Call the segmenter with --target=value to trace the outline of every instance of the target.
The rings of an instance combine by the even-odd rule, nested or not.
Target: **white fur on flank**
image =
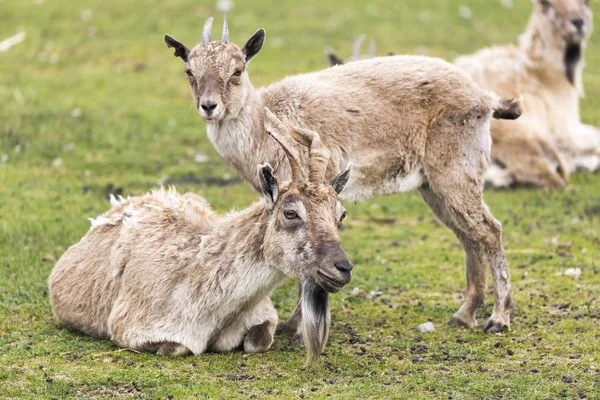
[[[398,176],[392,179],[385,181],[381,187],[375,187],[363,186],[359,184],[352,185],[341,194],[344,201],[356,202],[363,201],[376,196],[413,191],[422,185],[424,176],[420,168],[414,170],[403,176]],[[360,175],[360,166],[355,167],[356,175]]]

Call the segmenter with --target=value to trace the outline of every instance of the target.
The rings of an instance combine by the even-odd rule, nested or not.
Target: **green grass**
[[[575,175],[566,191],[546,193],[538,190],[487,192],[486,199],[495,216],[503,222],[516,304],[511,332],[499,335],[448,327],[445,323],[459,306],[464,283],[463,253],[453,235],[436,221],[415,193],[387,197],[348,207],[350,215],[341,239],[356,267],[352,284],[332,299],[332,334],[321,364],[313,370],[301,371],[305,350],[280,336],[269,353],[248,356],[238,352],[173,359],[119,350],[114,344],[67,332],[56,324],[49,305],[46,280],[55,259],[89,230],[88,219],[108,209],[107,192],[139,195],[162,183],[174,183],[180,191],[200,192],[218,211],[245,207],[258,198],[215,153],[206,137],[203,123],[193,110],[182,65],[162,43],[162,34],[169,33],[191,46],[200,39],[203,20],[216,12],[213,1],[90,1],[47,0],[38,6],[34,0],[0,0],[0,40],[26,30],[27,39],[0,56],[0,156],[7,160],[0,164],[0,398],[62,398],[122,396],[153,398],[221,397],[340,398],[358,397],[432,399],[527,399],[600,397],[600,175]],[[526,23],[531,7],[528,0],[515,0],[515,8],[504,9],[497,0],[315,1],[237,1],[230,15],[231,40],[241,45],[259,26],[267,29],[266,45],[249,67],[256,87],[290,74],[327,67],[323,49],[330,44],[344,57],[360,32],[377,39],[380,55],[391,51],[429,54],[449,59],[491,44],[514,41]],[[595,36],[587,48],[586,97],[582,103],[583,120],[600,126],[600,43]],[[290,314],[295,298],[295,285],[290,281],[273,295],[282,320]],[[418,334],[413,328],[430,319],[438,329],[432,334]],[[580,281],[560,275],[566,268],[582,268]],[[459,17],[459,5],[469,6],[474,13],[471,21]],[[483,323],[493,304],[491,295],[478,318]],[[209,156],[209,162],[195,162],[197,152]],[[351,294],[354,287],[366,291],[366,298]],[[220,20],[213,31],[218,36]]]

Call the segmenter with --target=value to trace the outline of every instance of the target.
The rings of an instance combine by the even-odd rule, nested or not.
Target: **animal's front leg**
[[[261,352],[269,349],[273,341],[273,336],[278,320],[277,313],[268,297],[266,297],[254,306],[246,309],[237,314],[230,324],[217,332],[208,350],[215,352],[227,352],[242,348],[247,352]]]
[[[262,323],[263,324],[252,326],[245,337],[243,347],[245,352],[254,353],[265,352],[270,348],[274,340],[274,335],[275,327],[269,320]]]
[[[154,343],[150,342],[145,344],[139,347],[140,350],[166,356],[177,357],[186,356],[191,354],[191,351],[186,347],[178,343],[170,341],[163,341]]]
[[[243,346],[245,352],[251,353],[255,353],[267,351],[271,346],[274,340],[274,335],[278,320],[277,313],[268,297],[267,296],[256,308],[254,315],[250,316],[249,322],[253,324],[245,336]]]
[[[303,341],[301,329],[302,313],[301,299],[302,297],[302,284],[299,284],[298,294],[296,306],[292,312],[290,318],[279,327],[278,332],[281,334],[288,336],[292,336],[294,341],[298,343],[302,343]]]

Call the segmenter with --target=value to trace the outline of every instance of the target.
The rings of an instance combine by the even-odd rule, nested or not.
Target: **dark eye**
[[[296,212],[291,210],[286,210],[285,212],[284,210],[284,215],[287,219],[292,220],[297,218],[298,216]]]
[[[191,71],[192,70],[187,70],[185,71],[188,77],[192,78],[194,77]]]
[[[545,11],[546,10],[553,6],[549,0],[541,0],[541,4]]]
[[[341,228],[343,222],[347,215],[347,213],[348,212],[344,211],[340,218],[338,225],[339,228]]]
[[[242,73],[242,71],[238,70],[234,72],[233,75],[233,76],[237,77],[240,77]]]

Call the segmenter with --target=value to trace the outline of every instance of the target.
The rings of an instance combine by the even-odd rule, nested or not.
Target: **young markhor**
[[[467,289],[463,305],[450,322],[469,327],[478,326],[474,315],[484,301],[486,285],[486,262],[490,264],[495,286],[495,303],[493,312],[484,329],[490,333],[509,329],[511,302],[508,266],[503,248],[501,224],[493,217],[483,200],[484,172],[490,160],[490,122],[492,118],[515,119],[521,114],[520,101],[504,100],[480,88],[460,69],[440,59],[411,56],[394,56],[362,60],[316,72],[289,77],[260,90],[254,89],[247,71],[247,64],[261,49],[266,34],[261,28],[250,38],[242,49],[229,41],[226,22],[220,41],[211,41],[211,19],[204,25],[202,43],[191,49],[166,34],[165,41],[185,63],[185,69],[196,109],[207,124],[208,137],[220,154],[257,190],[262,190],[254,169],[258,162],[268,161],[279,173],[290,176],[283,151],[265,132],[263,107],[268,107],[279,117],[299,126],[320,132],[324,143],[332,153],[326,176],[331,179],[350,163],[354,165],[352,178],[343,194],[343,200],[360,201],[380,195],[417,190],[432,210],[458,237],[466,253]],[[299,321],[301,311],[299,307],[290,321]]]

